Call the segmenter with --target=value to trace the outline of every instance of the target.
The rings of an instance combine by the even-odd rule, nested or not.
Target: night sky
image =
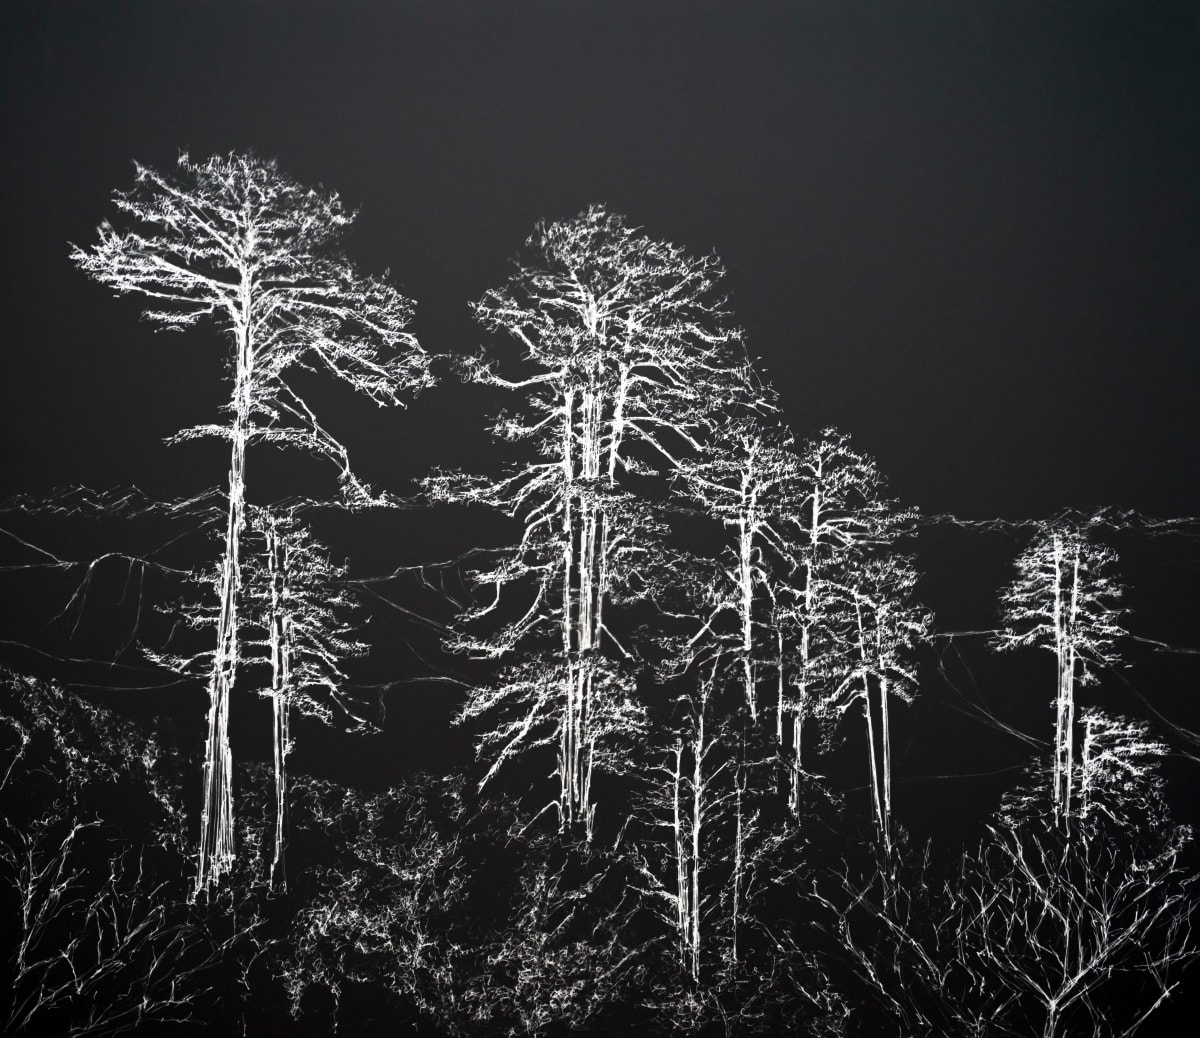
[[[217,416],[225,345],[210,327],[167,336],[138,321],[139,301],[115,298],[71,267],[69,244],[91,245],[99,221],[115,216],[110,195],[133,184],[133,159],[167,171],[182,149],[197,157],[251,148],[303,183],[322,183],[362,210],[345,248],[362,267],[391,276],[418,303],[414,331],[431,353],[468,353],[484,341],[466,306],[508,275],[509,262],[538,219],[565,219],[602,202],[654,236],[723,258],[731,307],[800,437],[833,423],[878,460],[896,495],[928,514],[1018,518],[1107,504],[1162,516],[1200,515],[1196,391],[1200,362],[1200,3],[999,2],[897,3],[298,3],[88,3],[7,2],[0,13],[5,219],[1,287],[8,347],[0,355],[1,493],[137,484],[156,496],[187,494],[224,482],[228,456],[212,441],[165,448],[162,437]],[[477,467],[493,456],[484,425],[498,403],[450,379],[398,414],[331,390],[320,411],[372,484],[401,494],[434,465]],[[943,542],[925,588],[943,631],[988,624],[1017,544],[986,545]],[[359,528],[352,568],[357,575],[445,556],[483,536],[462,517],[415,515]],[[310,480],[305,461],[261,451],[250,458],[250,496],[263,501]],[[1190,584],[1180,577],[1140,619],[1144,635],[1185,640],[1195,628],[1169,606]],[[429,727],[407,718],[426,746],[447,720],[444,690],[429,691]],[[401,636],[373,649],[380,667],[418,668]],[[1176,571],[1170,550],[1133,575]]]

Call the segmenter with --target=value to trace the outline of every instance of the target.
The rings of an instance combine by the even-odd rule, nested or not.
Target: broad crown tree
[[[209,679],[209,712],[197,892],[212,888],[233,862],[232,763],[228,737],[229,701],[239,664],[240,539],[246,524],[246,449],[254,443],[296,447],[334,462],[347,504],[370,503],[371,491],[354,476],[345,447],[326,429],[287,376],[298,369],[324,372],[381,405],[394,404],[431,383],[427,357],[407,330],[412,304],[383,278],[362,275],[341,255],[337,239],[354,218],[335,194],[303,186],[282,173],[274,162],[232,153],[198,162],[181,155],[175,179],[137,164],[134,188],[113,198],[129,229],[101,224],[98,243],[88,249],[73,247],[72,259],[81,270],[118,293],[145,296],[150,302],[145,317],[166,330],[182,330],[209,319],[225,337],[231,393],[220,422],[181,430],[174,441],[213,435],[230,443],[228,506],[221,575],[215,651]]]
[[[717,291],[723,272],[715,257],[691,258],[680,248],[650,238],[599,206],[571,220],[538,225],[508,282],[484,295],[473,311],[481,325],[517,344],[527,372],[512,378],[500,375],[496,359],[480,355],[465,362],[465,378],[522,394],[520,407],[496,420],[497,437],[530,445],[532,458],[500,479],[441,473],[425,483],[434,499],[487,504],[517,519],[524,527],[519,544],[473,576],[478,586],[495,588],[525,587],[526,603],[495,635],[479,635],[471,622],[494,610],[492,603],[463,614],[464,635],[456,645],[479,656],[498,658],[514,652],[534,653],[465,709],[468,717],[505,704],[510,710],[499,744],[485,736],[497,764],[547,740],[547,726],[557,732],[560,824],[592,831],[592,777],[597,760],[599,732],[637,713],[625,699],[632,680],[617,675],[633,658],[610,624],[609,606],[650,597],[666,575],[658,549],[666,533],[638,479],[673,472],[687,455],[700,449],[731,409],[752,402],[755,392],[740,344]]]

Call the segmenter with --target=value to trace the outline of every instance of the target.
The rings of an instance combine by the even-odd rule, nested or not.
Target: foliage
[[[1041,766],[1031,768],[1028,783],[1007,797],[979,845],[967,848],[940,879],[927,849],[923,858],[902,857],[900,867],[839,873],[834,894],[821,897],[841,952],[834,955],[900,1034],[963,1035],[1132,1035],[1178,988],[1181,970],[1200,952],[1190,932],[1196,885],[1182,858],[1191,830],[1172,823],[1153,764],[1157,745],[1145,738],[1144,727],[1112,723],[1113,749],[1092,761],[1095,806],[1072,831],[1059,826]]]
[[[101,1035],[180,1023],[212,1015],[212,980],[222,963],[234,961],[254,929],[253,920],[231,924],[188,902],[184,866],[188,842],[171,747],[114,714],[52,684],[36,682],[5,672],[0,687],[0,722],[8,763],[0,788],[6,804],[0,863],[10,896],[6,900],[9,997],[4,1007],[6,1033]]]

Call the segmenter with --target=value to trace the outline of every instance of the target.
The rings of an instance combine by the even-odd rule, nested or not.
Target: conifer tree
[[[210,891],[234,862],[232,760],[229,739],[230,697],[240,665],[241,539],[246,526],[247,448],[254,444],[294,447],[333,461],[346,502],[354,506],[371,502],[371,491],[353,475],[345,448],[322,424],[288,377],[298,369],[324,372],[380,404],[395,404],[431,382],[427,357],[407,329],[413,305],[384,279],[362,275],[340,253],[337,239],[354,218],[336,194],[302,186],[282,173],[274,162],[234,153],[197,162],[181,155],[176,179],[137,164],[134,188],[113,197],[128,229],[101,224],[97,245],[71,250],[78,268],[118,293],[145,296],[150,302],[145,317],[166,330],[183,330],[209,319],[224,337],[230,393],[221,422],[194,426],[175,435],[171,443],[211,436],[229,443],[230,463],[215,648],[208,680],[209,708],[196,891]]]
[[[486,294],[473,310],[481,326],[517,344],[526,371],[511,378],[500,373],[497,360],[483,355],[466,361],[465,378],[520,394],[518,406],[495,421],[498,438],[528,444],[529,456],[501,479],[441,472],[424,483],[434,500],[485,504],[517,519],[523,529],[519,543],[471,575],[476,586],[491,589],[487,603],[463,613],[454,649],[505,664],[497,680],[476,693],[462,716],[496,718],[480,747],[493,762],[484,781],[503,763],[539,746],[556,745],[559,826],[591,836],[595,806],[592,778],[598,767],[621,767],[622,754],[601,741],[635,722],[640,710],[630,696],[636,659],[613,623],[612,607],[653,597],[669,579],[661,549],[667,530],[643,488],[647,478],[674,473],[689,455],[701,449],[729,409],[747,405],[755,395],[738,337],[717,291],[723,273],[715,257],[695,259],[676,246],[654,240],[599,206],[571,220],[538,225],[507,284]],[[514,618],[483,634],[477,621],[506,607]],[[519,608],[499,603],[512,595],[523,596]]]
[[[757,636],[761,628],[772,628],[771,589],[797,562],[792,528],[784,525],[794,484],[796,459],[790,450],[790,436],[785,429],[768,426],[751,413],[732,416],[708,446],[708,450],[694,463],[681,470],[679,480],[687,494],[702,505],[707,515],[717,520],[732,533],[728,562],[711,591],[711,607],[705,627],[719,631],[725,613],[735,622],[728,638],[738,656],[744,697],[752,720],[757,720]]]
[[[1002,617],[1005,625],[992,644],[999,651],[1028,646],[1041,648],[1054,653],[1057,671],[1052,782],[1053,803],[1058,823],[1069,829],[1075,771],[1075,687],[1096,682],[1100,668],[1118,663],[1115,644],[1121,634],[1119,602],[1123,589],[1110,574],[1117,557],[1110,549],[1093,543],[1081,530],[1057,523],[1042,530],[1016,560],[1017,577],[1001,594]]]
[[[856,579],[871,551],[889,546],[915,515],[883,497],[884,482],[873,459],[852,447],[848,436],[829,427],[800,446],[791,518],[797,533],[799,562],[795,585],[781,590],[778,599],[799,643],[792,687],[796,690],[789,709],[792,719],[792,809],[799,810],[804,722],[809,715],[824,715],[839,706],[838,686],[856,666],[857,616],[852,609]]]
[[[249,524],[256,537],[253,552],[244,561],[243,577],[249,622],[259,631],[259,637],[247,639],[247,663],[265,663],[270,673],[270,685],[264,691],[272,706],[272,760],[275,796],[273,851],[269,879],[272,888],[286,888],[284,856],[287,824],[287,758],[292,748],[290,725],[293,710],[328,724],[338,723],[353,731],[372,727],[366,704],[353,694],[345,668],[347,661],[365,654],[368,646],[357,638],[359,610],[345,588],[346,567],[332,562],[328,550],[292,512],[253,507]]]

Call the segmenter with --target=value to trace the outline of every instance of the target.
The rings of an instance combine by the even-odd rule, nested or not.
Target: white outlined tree
[[[1194,879],[1185,861],[1191,830],[1172,821],[1158,770],[1168,747],[1151,737],[1148,725],[1088,708],[1083,711],[1084,742],[1075,772],[1080,784],[1080,805],[1069,827],[1063,824],[1063,810],[1039,774],[1037,787],[1009,796],[976,859],[964,869],[960,890],[965,900],[958,955],[973,975],[975,990],[987,990],[994,1005],[1012,1017],[1013,1029],[1050,1038],[1086,1028],[1090,1033],[1132,1035],[1178,986],[1183,968],[1197,956],[1192,930]],[[1134,988],[1112,988],[1121,977],[1142,981]]]
[[[693,258],[676,246],[654,240],[598,206],[572,220],[538,225],[512,277],[473,307],[482,326],[517,343],[528,370],[524,377],[503,377],[492,360],[472,357],[465,365],[465,378],[522,394],[519,410],[500,416],[493,429],[498,438],[530,444],[534,458],[501,479],[443,474],[425,481],[433,499],[487,504],[517,519],[523,528],[520,543],[494,566],[474,572],[475,585],[494,588],[493,601],[461,617],[465,630],[476,630],[471,622],[497,610],[505,588],[525,587],[526,603],[497,633],[462,637],[455,646],[481,657],[500,660],[519,650],[545,662],[534,682],[543,691],[530,697],[528,663],[517,663],[518,680],[489,686],[468,717],[504,703],[514,710],[493,760],[497,764],[543,742],[546,721],[557,731],[560,826],[591,833],[594,806],[591,779],[597,760],[596,720],[619,713],[599,704],[610,692],[601,669],[632,658],[630,649],[619,642],[608,619],[612,604],[653,595],[655,559],[663,528],[637,489],[638,478],[676,471],[684,458],[701,447],[725,411],[752,401],[755,396],[739,341],[716,291],[723,273],[715,257]]]
[[[922,863],[902,864],[902,882],[889,882],[879,869],[866,880],[842,873],[840,897],[817,896],[837,919],[834,932],[854,971],[903,1033],[1041,1035],[1085,1034],[1130,1038],[1180,987],[1183,971],[1198,956],[1193,931],[1195,877],[1188,865],[1189,827],[1174,823],[1156,770],[1167,747],[1151,738],[1145,724],[1084,711],[1093,738],[1079,769],[1089,774],[1091,806],[1076,816],[1075,832],[1060,825],[1042,761],[1030,770],[1033,781],[1007,796],[980,843],[953,857],[948,874],[935,874],[928,852]]]
[[[650,766],[642,809],[651,830],[667,834],[654,842],[667,848],[654,863],[642,855],[637,864],[645,886],[638,888],[653,912],[674,932],[678,962],[694,988],[700,984],[706,932],[718,902],[707,889],[707,870],[716,864],[711,860],[709,826],[726,806],[731,794],[718,783],[723,773],[729,770],[730,760],[722,755],[720,719],[712,715],[717,666],[714,662],[707,674],[698,676],[696,692],[679,698],[683,714],[677,738],[660,763]]]
[[[286,888],[285,853],[287,820],[287,757],[291,750],[290,721],[293,710],[328,724],[338,722],[355,731],[372,727],[365,706],[351,694],[345,663],[366,653],[367,645],[356,638],[356,603],[345,588],[346,566],[332,562],[328,550],[293,513],[253,507],[249,519],[259,549],[244,560],[243,578],[248,618],[261,632],[260,639],[247,639],[247,663],[265,661],[270,670],[270,686],[264,693],[272,703],[272,754],[275,797],[273,847],[269,881],[274,889]]]
[[[720,626],[722,614],[731,614],[736,626],[731,639],[739,660],[743,692],[752,720],[758,719],[756,631],[763,626],[774,626],[767,603],[772,597],[773,575],[795,566],[795,546],[782,518],[788,513],[789,495],[795,480],[795,456],[790,450],[790,436],[784,429],[767,427],[749,415],[732,417],[702,456],[681,470],[677,479],[687,494],[703,506],[707,515],[721,522],[733,535],[730,564],[712,591],[711,610],[705,621],[705,629],[715,633]],[[782,720],[776,717],[777,733],[781,738]],[[782,661],[777,659],[782,687]]]
[[[1122,812],[1147,789],[1159,790],[1161,780],[1156,773],[1157,764],[1168,754],[1168,746],[1153,737],[1147,724],[1121,717],[1114,717],[1094,707],[1087,707],[1080,712],[1083,731],[1079,767],[1079,817],[1084,824],[1084,837],[1090,832],[1087,823],[1097,817],[1119,824]]]
[[[294,713],[351,731],[374,730],[369,707],[345,672],[349,661],[365,655],[369,647],[359,639],[363,619],[359,605],[346,586],[347,566],[333,561],[327,547],[317,539],[298,513],[300,508],[248,505],[241,547],[241,626],[239,670],[271,704],[272,722],[273,833],[271,858],[265,869],[272,890],[287,889],[284,858],[288,819],[288,757],[293,747],[290,723]],[[222,586],[220,564],[190,573],[190,589],[180,600],[161,610],[178,619],[169,637],[170,649],[158,650],[142,644],[142,652],[151,661],[182,676],[202,679],[211,671],[212,647],[191,651],[179,642],[197,643],[186,631],[215,631],[219,614],[214,592]]]
[[[133,293],[151,300],[146,318],[168,330],[183,330],[208,317],[227,338],[231,392],[224,423],[196,426],[176,434],[174,441],[214,435],[230,444],[228,502],[214,655],[208,684],[210,700],[196,891],[211,890],[233,863],[232,759],[229,744],[229,703],[240,660],[239,636],[240,540],[246,524],[246,448],[257,443],[295,447],[333,460],[348,504],[369,502],[371,491],[353,476],[344,446],[322,426],[302,395],[285,378],[293,369],[321,370],[380,404],[399,404],[403,395],[431,384],[427,357],[407,330],[413,305],[385,280],[360,274],[337,250],[338,237],[354,217],[336,195],[302,186],[281,173],[274,162],[235,153],[198,162],[181,155],[176,180],[138,164],[133,190],[115,194],[114,203],[132,227],[124,231],[103,223],[98,244],[89,249],[73,248],[72,259],[81,270],[120,294]]]
[[[861,703],[866,733],[873,819],[882,849],[890,856],[892,848],[892,744],[890,706],[893,697],[911,703],[917,684],[915,655],[919,647],[930,638],[933,617],[913,598],[918,576],[911,557],[890,553],[861,559],[828,588],[844,615],[842,634],[847,647],[844,658],[845,676],[834,696],[835,710],[842,714],[854,703]]]
[[[808,715],[835,705],[835,685],[845,677],[845,650],[855,645],[855,624],[848,624],[845,593],[838,595],[837,584],[853,584],[846,578],[862,564],[869,549],[890,544],[915,514],[882,498],[884,482],[873,459],[852,447],[847,435],[828,427],[805,442],[799,451],[792,523],[796,526],[799,545],[799,588],[779,599],[797,630],[800,650],[792,684],[797,692],[789,708],[792,718],[792,778],[790,798],[793,811],[797,811],[802,767],[803,724]]]
[[[5,891],[4,978],[0,1015],[6,1034],[110,1035],[132,1031],[160,1030],[173,1023],[198,1023],[213,1001],[214,967],[255,942],[255,912],[227,920],[185,900],[189,884],[187,824],[170,738],[54,684],[21,677],[0,667],[0,801],[5,805],[0,827],[0,887]]]
[[[1095,544],[1079,529],[1061,523],[1044,529],[1016,559],[1017,577],[1001,594],[1001,613],[1006,626],[994,639],[994,647],[1001,651],[1028,646],[1043,648],[1054,653],[1056,662],[1055,733],[1053,753],[1052,788],[1055,816],[1059,823],[1069,829],[1074,781],[1075,687],[1096,682],[1098,668],[1115,665],[1119,659],[1113,647],[1123,632],[1119,623],[1121,612],[1116,606],[1124,590],[1110,574],[1117,557],[1109,548]]]

